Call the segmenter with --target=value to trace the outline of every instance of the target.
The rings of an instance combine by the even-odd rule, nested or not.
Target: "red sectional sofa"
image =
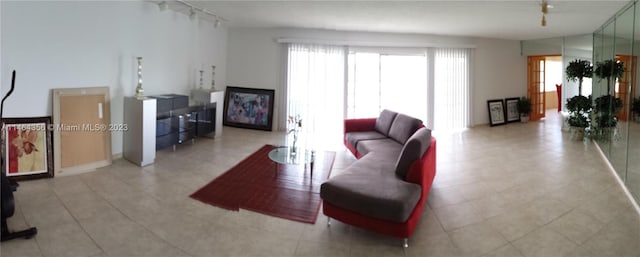
[[[341,173],[321,185],[321,196],[323,200],[323,213],[327,216],[348,224],[372,231],[404,239],[404,247],[408,247],[408,241],[418,224],[436,173],[436,139],[431,136],[431,131],[423,126],[420,120],[384,109],[379,118],[363,119],[345,119],[344,145],[359,159]]]

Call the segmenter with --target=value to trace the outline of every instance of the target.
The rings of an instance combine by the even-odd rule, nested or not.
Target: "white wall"
[[[472,124],[488,124],[487,100],[491,99],[521,96],[526,95],[526,58],[520,55],[520,41],[430,35],[375,33],[302,29],[271,29],[231,28],[228,35],[228,70],[227,77],[228,85],[239,85],[258,88],[275,89],[277,96],[285,87],[286,80],[284,76],[287,63],[283,59],[286,49],[283,45],[276,42],[277,37],[298,38],[321,40],[332,40],[366,42],[378,45],[451,46],[475,46],[475,55],[473,69],[474,80],[472,82]],[[276,98],[276,108],[283,102]],[[274,123],[279,123],[276,115]]]
[[[15,69],[17,73],[15,93],[5,102],[4,117],[52,116],[52,88],[109,86],[111,99],[111,121],[116,124],[123,123],[123,96],[132,96],[135,92],[137,73],[136,55],[143,57],[143,87],[147,95],[170,93],[188,94],[199,80],[199,69],[203,69],[205,85],[211,85],[211,65],[216,65],[216,85],[225,85],[227,29],[222,27],[214,28],[212,23],[201,20],[191,21],[186,15],[169,10],[160,11],[156,4],[139,1],[73,1],[63,1],[13,2],[1,1],[1,74],[2,96],[10,88],[10,72]],[[112,154],[122,153],[122,132],[113,132],[112,137]]]

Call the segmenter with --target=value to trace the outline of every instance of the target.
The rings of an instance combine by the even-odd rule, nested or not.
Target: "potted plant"
[[[595,132],[598,137],[602,137],[604,139],[610,139],[612,134],[613,134],[617,125],[617,118],[615,114],[621,110],[623,105],[622,100],[611,95],[604,95],[596,99],[594,109],[595,123],[594,127],[596,128]]]
[[[640,97],[636,97],[632,99],[631,110],[633,113],[634,121],[639,122],[640,120]]]
[[[596,63],[595,75],[602,79],[607,79],[607,94],[611,94],[611,79],[620,79],[622,76],[624,71],[624,67],[622,62],[614,60],[608,60]]]
[[[521,122],[528,122],[529,120],[529,116],[532,110],[531,103],[530,99],[527,97],[522,96],[524,97],[521,97],[518,103],[518,110],[520,114],[520,118]]]
[[[591,78],[593,71],[593,67],[590,61],[577,59],[570,62],[566,69],[566,74],[568,81],[578,81],[579,90],[578,95],[581,96],[583,79],[586,78]]]
[[[587,97],[578,95],[571,98],[567,101],[566,107],[569,112],[569,116],[568,121],[571,131],[577,140],[581,140],[583,139],[587,129],[590,125],[590,116],[592,108],[591,97],[587,98]]]

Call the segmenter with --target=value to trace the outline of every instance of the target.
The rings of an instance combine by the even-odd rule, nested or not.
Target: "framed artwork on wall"
[[[54,172],[52,146],[52,134],[51,117],[36,117],[32,118],[2,118],[3,125],[2,136],[4,138],[2,148],[4,163],[3,171],[7,177],[10,177],[16,180],[31,179],[50,177],[54,177]]]
[[[505,113],[504,102],[501,98],[496,100],[489,100],[487,101],[488,107],[490,126],[493,126],[506,124]]]
[[[521,121],[520,120],[520,114],[518,108],[518,106],[520,99],[516,97],[512,98],[506,98],[505,100],[506,114],[506,120],[508,123]]]
[[[227,86],[225,93],[223,123],[224,125],[238,127],[272,131],[274,100],[274,90],[237,87]]]

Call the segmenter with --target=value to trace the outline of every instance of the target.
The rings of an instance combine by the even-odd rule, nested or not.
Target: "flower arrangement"
[[[291,127],[287,133],[296,132],[300,131],[299,130],[302,126],[302,117],[301,119],[300,115],[296,115],[295,117],[290,115],[291,116],[288,116],[287,124],[288,122],[288,127]]]
[[[296,115],[295,117],[290,115],[287,120],[288,126],[290,128],[287,133],[288,134],[292,133],[293,131],[293,137],[292,152],[294,155],[297,150],[296,146],[297,142],[298,134],[299,131],[302,126],[302,119],[300,115]]]

